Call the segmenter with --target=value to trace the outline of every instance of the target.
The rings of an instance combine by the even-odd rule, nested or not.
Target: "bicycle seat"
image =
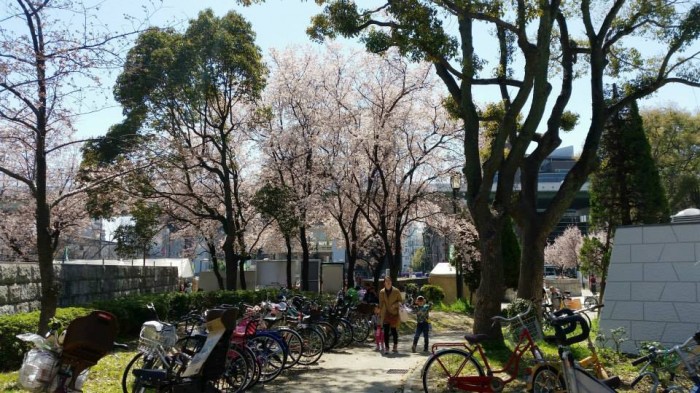
[[[483,341],[489,338],[489,336],[485,334],[468,334],[464,336],[465,340],[469,342],[471,344],[475,344]]]

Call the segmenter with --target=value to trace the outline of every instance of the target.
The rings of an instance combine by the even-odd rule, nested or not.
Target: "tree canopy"
[[[672,106],[657,107],[641,111],[645,132],[651,147],[651,155],[658,168],[660,177],[669,202],[671,213],[676,213],[690,207],[700,207],[700,114],[694,114]]]
[[[700,4],[671,1],[562,2],[558,1],[426,1],[416,0],[363,2],[364,8],[349,0],[318,0],[325,10],[314,18],[308,32],[316,40],[341,36],[360,39],[370,51],[381,52],[395,46],[408,59],[430,61],[449,92],[448,105],[464,124],[464,173],[467,184],[466,198],[482,244],[481,284],[476,300],[475,331],[499,337],[501,332],[491,324],[490,317],[499,312],[503,288],[501,237],[507,216],[512,216],[520,229],[522,244],[527,244],[522,253],[518,295],[535,301],[540,298],[546,239],[595,166],[596,154],[605,122],[622,108],[670,83],[681,83],[700,87],[696,52],[685,53],[697,39],[700,32]],[[538,172],[543,160],[561,144],[560,133],[572,127],[578,117],[568,109],[573,90],[573,79],[580,76],[587,79],[590,87],[591,119],[581,157],[567,175],[553,199],[545,209],[537,209]],[[500,99],[487,107],[503,109],[490,112],[477,101],[482,88],[490,88],[500,93]],[[663,49],[659,54],[644,54],[634,48],[637,39],[656,42]],[[607,101],[606,87],[612,80],[621,83],[623,93],[614,101]],[[489,36],[475,30],[478,25],[489,27]],[[489,39],[492,45],[478,45]],[[488,138],[481,137],[488,128]]]
[[[211,10],[204,10],[182,33],[170,28],[152,28],[140,34],[127,56],[122,73],[118,76],[114,92],[116,99],[122,106],[127,119],[111,128],[107,135],[86,148],[86,161],[117,164],[126,158],[130,163],[147,162],[153,164],[153,171],[141,173],[136,190],[143,197],[166,204],[169,212],[178,220],[193,221],[211,220],[217,223],[225,235],[224,246],[227,288],[236,290],[238,267],[246,260],[249,250],[245,237],[251,212],[246,201],[253,194],[252,185],[245,186],[242,173],[247,168],[246,133],[255,121],[255,105],[265,85],[266,71],[250,25],[243,17],[233,11],[217,18]]]

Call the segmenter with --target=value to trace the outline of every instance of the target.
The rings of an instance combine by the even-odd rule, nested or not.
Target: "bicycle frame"
[[[143,388],[152,388],[158,391],[201,392],[201,385],[208,377],[207,373],[214,375],[223,374],[225,365],[224,361],[227,351],[227,345],[220,343],[225,332],[234,328],[236,313],[232,310],[226,310],[216,309],[209,312],[216,311],[206,323],[207,335],[203,344],[190,360],[185,362],[182,372],[170,368],[144,369],[134,369],[133,374],[140,382]]]
[[[605,382],[597,379],[575,363],[574,358],[568,347],[573,344],[581,342],[589,338],[590,328],[586,318],[579,314],[571,313],[566,313],[563,315],[559,316],[550,322],[555,329],[558,346],[559,357],[561,364],[561,375],[564,379],[567,393],[591,393],[616,392],[612,388],[605,384]],[[567,336],[573,332],[574,336]],[[576,330],[580,327],[580,333]]]
[[[480,358],[487,375],[478,376],[449,377],[450,381],[450,385],[460,390],[474,392],[498,392],[502,390],[503,386],[511,382],[516,379],[520,370],[520,362],[525,353],[529,351],[537,361],[542,361],[542,355],[527,329],[523,329],[519,336],[518,344],[516,345],[505,366],[501,369],[493,370],[483,348],[478,342],[471,346],[464,343],[443,343],[433,344],[432,348],[433,356],[438,348],[445,347],[462,347],[469,355],[477,361],[475,354]],[[510,376],[506,379],[502,379],[494,375],[506,373]],[[438,364],[445,370],[447,369],[438,357]],[[459,375],[461,371],[461,367],[455,374]]]
[[[655,369],[648,370],[657,357],[661,357],[674,354],[680,359],[680,363],[690,379],[693,383],[690,392],[700,392],[700,377],[697,373],[694,365],[689,362],[684,350],[692,345],[700,345],[699,341],[700,337],[691,336],[683,343],[664,350],[653,349],[651,353],[633,361],[632,364],[637,365],[647,361],[631,385],[633,387],[643,379],[647,377],[652,380],[652,384],[651,393],[655,393],[660,385],[660,381]],[[664,392],[683,391],[687,388],[676,385],[672,385],[664,388]]]

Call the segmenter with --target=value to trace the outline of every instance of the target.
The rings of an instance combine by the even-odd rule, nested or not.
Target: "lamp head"
[[[461,174],[457,173],[455,173],[451,175],[450,180],[451,186],[453,190],[459,190],[461,187]]]

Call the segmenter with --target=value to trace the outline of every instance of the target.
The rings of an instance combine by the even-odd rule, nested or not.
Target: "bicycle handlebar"
[[[523,312],[516,315],[510,318],[506,318],[502,316],[494,316],[490,319],[494,321],[511,322],[517,320],[519,320],[525,316],[529,313],[531,309],[531,305],[528,304],[528,308]]]
[[[643,356],[632,361],[631,363],[633,366],[637,366],[647,361],[652,358],[652,354],[648,354],[644,356]]]
[[[636,366],[644,362],[655,358],[658,356],[662,356],[670,354],[675,352],[687,346],[690,342],[695,340],[695,336],[692,336],[687,339],[681,344],[674,345],[673,347],[666,349],[659,349],[653,346],[648,347],[649,353],[646,355],[636,359],[631,362],[632,365]]]

